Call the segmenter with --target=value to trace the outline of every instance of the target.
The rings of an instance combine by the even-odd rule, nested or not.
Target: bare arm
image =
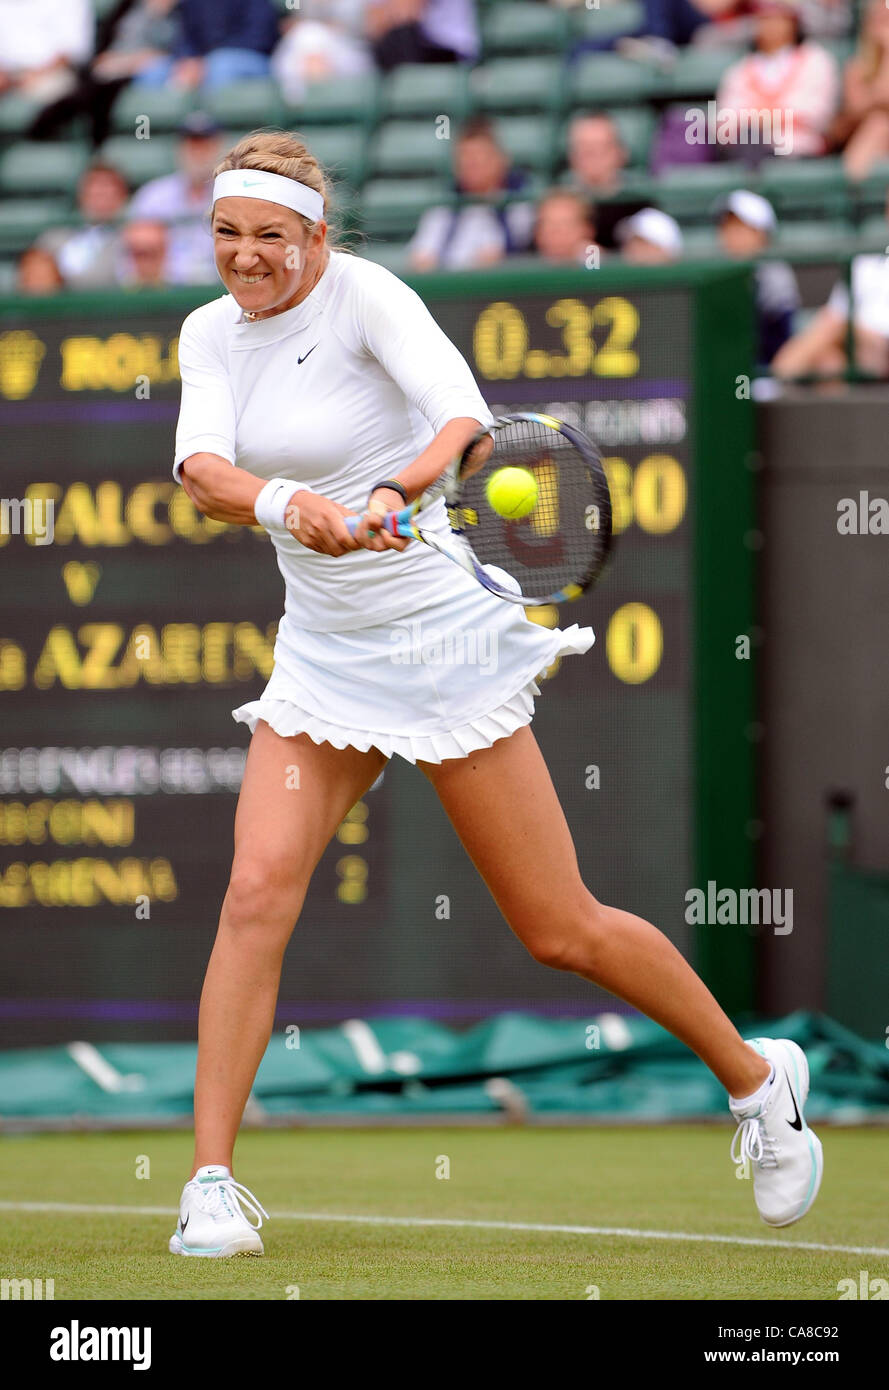
[[[782,379],[789,379],[818,372],[822,367],[826,355],[830,356],[843,345],[846,329],[846,319],[830,307],[825,306],[814,317],[804,330],[787,341],[773,358],[771,368],[774,375]]]
[[[184,490],[200,512],[216,520],[251,526],[256,524],[255,502],[266,482],[213,453],[196,453],[184,460],[180,471]],[[305,547],[316,552],[336,556],[361,548],[345,527],[343,518],[351,513],[337,502],[295,486],[288,504],[286,519],[287,529]],[[366,549],[403,549],[406,543],[390,536],[373,537]]]
[[[480,421],[467,417],[461,417],[450,421],[443,427],[423,452],[395,477],[405,489],[410,501],[415,500],[442,474],[455,457],[462,453],[471,440],[482,427]]]
[[[256,525],[254,504],[264,485],[263,481],[248,472],[235,467],[221,456],[209,453],[198,453],[192,455],[183,462],[180,472],[184,490],[199,511],[213,519],[237,524]]]
[[[467,417],[460,417],[450,421],[443,427],[421,454],[392,479],[403,485],[409,501],[414,501],[438,479],[455,457],[459,456],[482,426],[480,421]],[[404,504],[399,493],[390,489],[375,489],[371,496],[373,504],[372,511],[379,515],[400,509]],[[369,534],[366,520],[362,520],[356,535],[360,541]],[[403,541],[399,548],[403,548],[409,542]]]

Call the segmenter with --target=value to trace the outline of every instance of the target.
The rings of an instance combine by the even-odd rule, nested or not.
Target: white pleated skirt
[[[233,710],[233,718],[253,730],[260,719],[283,737],[304,733],[317,744],[380,750],[386,756],[435,764],[483,749],[532,721],[539,678],[556,658],[587,652],[595,640],[592,628],[549,629],[528,620],[522,607],[499,600],[474,583],[463,592],[378,625],[327,633],[300,628],[286,614],[279,627],[273,672],[262,696]]]

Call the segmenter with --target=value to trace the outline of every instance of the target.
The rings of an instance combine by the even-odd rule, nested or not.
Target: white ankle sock
[[[205,1165],[197,1170],[194,1176],[194,1181],[201,1181],[205,1179],[214,1178],[224,1175],[226,1177],[231,1177],[231,1173],[228,1167],[221,1165]]]
[[[755,1092],[743,1098],[731,1097],[732,1105],[741,1108],[745,1108],[749,1105],[756,1104],[760,1104],[765,1100],[767,1093],[773,1082],[775,1077],[775,1070],[774,1066],[770,1064],[770,1075]]]

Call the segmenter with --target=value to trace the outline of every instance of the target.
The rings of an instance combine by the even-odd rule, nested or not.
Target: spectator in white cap
[[[663,264],[675,262],[681,257],[683,242],[679,224],[670,216],[657,208],[647,207],[618,224],[614,234],[621,246],[621,257],[624,262],[635,264]]]
[[[757,325],[757,364],[764,366],[770,364],[776,353],[792,335],[794,316],[800,305],[799,288],[792,268],[786,261],[760,260],[755,269],[755,301]],[[747,190],[735,190],[717,203],[714,210],[718,218],[718,234],[721,248],[730,259],[757,260],[768,250],[778,223],[772,206],[764,197]]]

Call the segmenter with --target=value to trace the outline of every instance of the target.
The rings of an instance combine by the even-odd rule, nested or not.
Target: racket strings
[[[483,467],[464,480],[461,502],[465,533],[480,563],[506,571],[528,596],[555,596],[570,587],[589,584],[603,566],[610,539],[610,498],[604,474],[591,443],[585,453],[562,432],[535,421],[517,420],[495,431],[493,449]],[[508,519],[497,513],[487,499],[487,484],[494,474],[505,467],[525,469],[533,476],[537,491],[533,508],[522,518]]]

